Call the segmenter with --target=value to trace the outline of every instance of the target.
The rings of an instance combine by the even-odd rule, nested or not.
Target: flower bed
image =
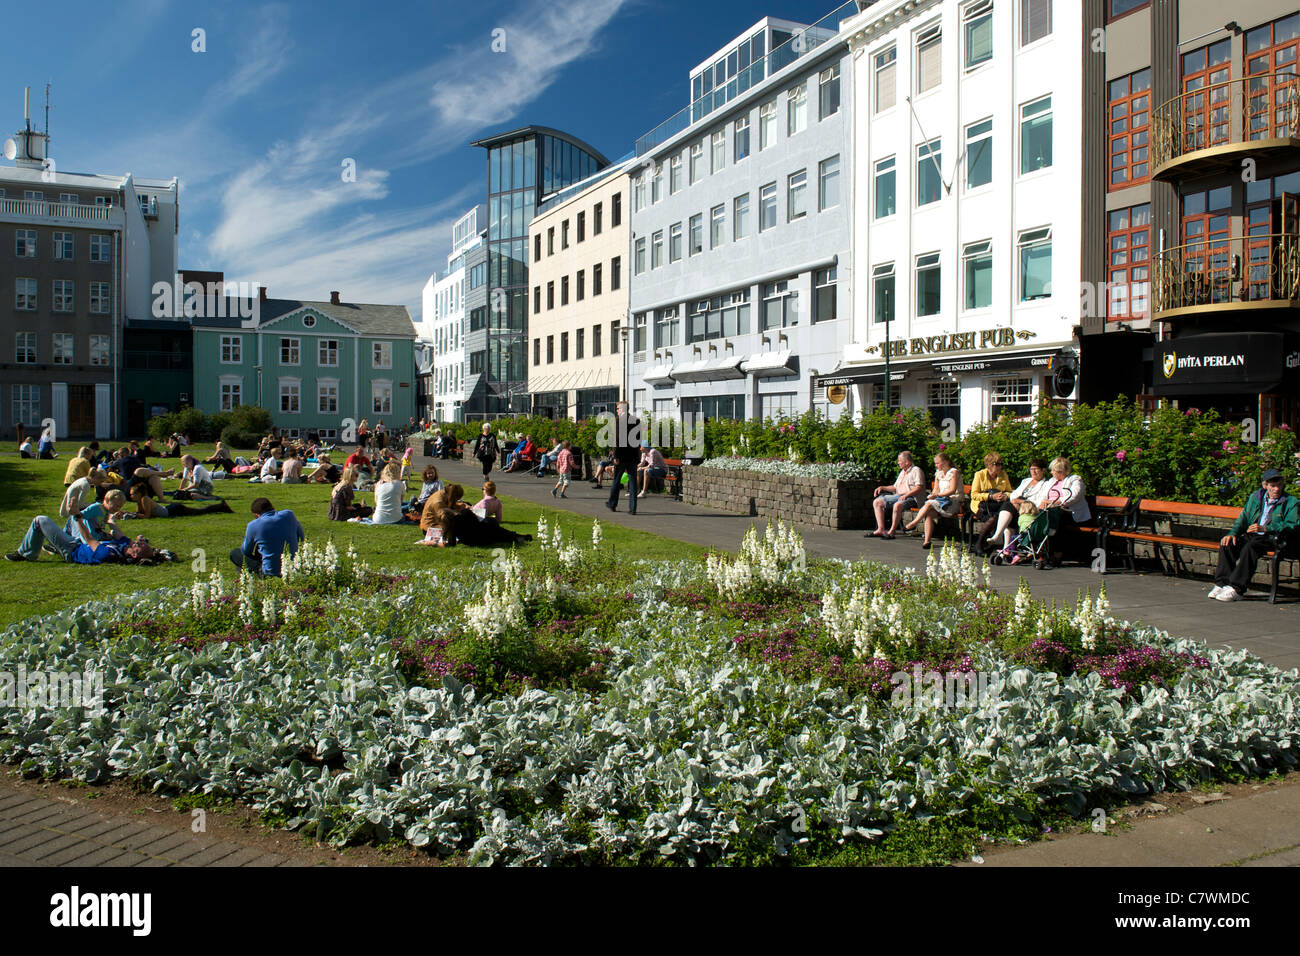
[[[1237,652],[1214,650],[1112,619],[1102,595],[1061,609],[986,589],[982,569],[949,550],[919,574],[865,563],[808,563],[797,535],[775,526],[748,538],[739,556],[618,569],[617,557],[570,530],[545,529],[546,550],[526,567],[505,551],[449,578],[427,571],[381,581],[345,556],[292,570],[287,581],[225,587],[139,594],[19,624],[0,635],[0,670],[98,671],[104,676],[104,711],[0,704],[0,757],[34,774],[133,779],[152,787],[240,798],[314,837],[339,843],[393,838],[483,863],[867,861],[919,827],[1024,836],[1054,817],[1219,774],[1256,774],[1293,766],[1300,739],[1300,680]],[[223,613],[232,595],[241,627],[258,629],[256,640],[179,640],[127,623],[146,619],[174,628],[198,614]],[[980,692],[954,703],[943,700],[945,684],[961,676]],[[538,645],[573,648],[576,658],[525,651]],[[325,598],[331,613],[309,619],[303,604]],[[441,651],[473,646],[480,657]]]

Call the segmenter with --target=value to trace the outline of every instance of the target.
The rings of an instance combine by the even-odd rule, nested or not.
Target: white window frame
[[[279,408],[280,414],[301,414],[301,393],[302,383],[300,378],[280,378],[278,382],[279,386]]]
[[[372,381],[371,398],[371,413],[376,415],[387,414],[392,414],[393,386],[391,380],[383,379],[376,379]]]
[[[88,283],[89,289],[88,309],[90,314],[98,315],[109,314],[111,307],[111,283],[102,281],[92,281]]]
[[[75,337],[72,333],[54,332],[52,336],[52,365],[74,365],[75,351]]]
[[[819,122],[838,113],[842,105],[841,70],[840,63],[836,62],[833,66],[822,71],[819,76]],[[832,97],[834,101],[831,109],[824,111],[824,100],[828,87],[833,89]]]
[[[750,155],[751,148],[750,133],[750,118],[748,112],[745,115],[736,119],[733,125],[733,163],[739,163]],[[744,152],[740,151],[742,142],[744,143]]]
[[[965,126],[965,151],[966,161],[963,172],[967,191],[981,190],[992,187],[992,160],[990,159],[990,177],[988,182],[972,185],[970,181],[971,166],[977,149],[992,151],[994,147],[993,132],[993,117],[988,117]],[[979,128],[987,125],[988,129],[980,132]]]
[[[301,344],[301,339],[297,337],[281,337],[279,341],[280,365],[285,366],[298,366],[302,365]]]
[[[897,104],[897,45],[891,45],[873,54],[873,90],[872,109],[874,115],[880,115],[894,108]],[[884,103],[882,94],[887,90],[888,103]]]
[[[682,189],[683,161],[682,153],[673,155],[670,162],[669,191],[669,195],[674,195]]]
[[[1018,167],[1020,177],[1030,176],[1052,168],[1054,164],[1054,155],[1049,154],[1045,164],[1027,170],[1024,149],[1026,130],[1026,122],[1040,119],[1046,117],[1049,133],[1049,151],[1054,154],[1054,117],[1052,107],[1052,94],[1047,94],[1022,104],[1019,108],[1019,135],[1017,145],[1020,154]]]
[[[1022,305],[1049,300],[1053,294],[1049,266],[1049,277],[1046,289],[1042,294],[1026,297],[1025,280],[1024,255],[1031,249],[1045,247],[1048,253],[1050,267],[1052,252],[1052,226],[1044,226],[1021,231],[1018,235],[1016,247],[1017,291],[1017,304]]]
[[[992,308],[992,289],[990,289],[990,301],[986,304],[969,305],[970,291],[969,263],[973,260],[979,258],[987,258],[992,267],[992,240],[982,240],[964,245],[962,251],[962,262],[961,277],[962,289],[960,301],[963,312],[983,311]]]
[[[775,99],[759,106],[759,150],[761,151],[768,148],[774,144],[776,139],[776,119],[777,103]]]
[[[372,369],[393,369],[393,343],[389,341],[374,341],[372,345]]]
[[[89,362],[92,367],[105,367],[111,365],[111,337],[106,334],[90,334],[89,339]]]
[[[787,109],[787,137],[792,137],[808,128],[807,80],[787,91],[786,97]]]
[[[682,223],[678,222],[670,226],[668,245],[668,261],[670,264],[680,261],[683,256],[683,228]]]
[[[219,343],[219,364],[234,365],[242,364],[242,335],[221,335]]]
[[[726,137],[725,128],[711,132],[710,140],[710,175],[716,174],[725,168],[726,144]]]
[[[940,252],[935,251],[917,255],[914,259],[914,273],[916,278],[913,311],[915,316],[918,320],[942,317],[942,257]],[[938,273],[940,294],[938,306],[934,312],[924,314],[920,313],[921,303],[921,297],[919,293],[919,283],[922,272],[933,270]]]
[[[690,147],[689,176],[689,184],[693,185],[701,181],[703,174],[703,153],[704,147],[703,142],[697,142]]]
[[[319,338],[318,343],[318,358],[317,365],[321,367],[330,368],[339,366],[340,340],[329,338]],[[445,337],[446,330],[442,330]]]
[[[1020,0],[1018,5],[1020,18],[1019,45],[1021,49],[1029,47],[1051,36],[1053,32],[1053,17],[1052,0]],[[1040,36],[1034,37],[1028,36],[1033,18],[1033,10],[1046,8],[1046,29]]]
[[[35,384],[14,384],[11,390],[12,418],[26,426],[34,428],[39,426],[42,419],[40,397],[40,386]]]
[[[818,206],[819,212],[838,207],[842,201],[840,185],[841,177],[841,158],[839,153],[820,162],[818,166]],[[827,203],[827,189],[828,175],[833,176],[834,188],[834,201]],[[827,168],[834,163],[833,172]]]
[[[773,229],[779,222],[777,203],[778,186],[776,182],[763,185],[760,191],[760,201],[758,227],[760,233]],[[765,224],[769,207],[771,212],[771,224]]]
[[[58,261],[74,261],[75,249],[74,234],[70,232],[54,231],[52,236],[53,260]]]
[[[339,380],[332,378],[317,379],[317,414],[337,414],[339,409]],[[327,407],[326,401],[332,397],[332,407]]]
[[[988,56],[973,63],[969,60],[970,36],[972,29],[982,20],[988,19],[991,23],[993,8],[992,0],[974,0],[964,8],[962,15],[962,59],[964,71],[969,73],[991,62],[993,58],[992,43]]]
[[[922,95],[942,86],[942,67],[943,63],[942,48],[942,23],[933,23],[917,31],[914,38],[913,47],[915,62],[915,89],[917,95]],[[940,69],[939,78],[930,86],[923,86],[924,78],[922,71],[922,56],[924,49],[935,43],[940,47],[938,53]]]
[[[235,376],[222,376],[219,381],[219,411],[229,411],[242,404],[242,398],[243,378]]]
[[[15,282],[15,311],[37,311],[39,304],[39,284],[37,279],[28,277],[16,277]]]
[[[748,237],[751,211],[750,206],[750,196],[748,192],[733,199],[733,241],[739,241]]]
[[[38,337],[35,331],[20,331],[15,333],[15,364],[21,365],[28,364],[38,364]]]
[[[51,307],[53,312],[61,314],[72,314],[75,310],[75,281],[68,279],[53,279],[52,284],[52,300]]]
[[[787,180],[787,222],[790,223],[806,217],[808,213],[807,204],[808,179],[806,167],[788,175]]]
[[[111,261],[111,237],[107,234],[91,234],[89,262],[105,263]]]
[[[29,229],[15,229],[15,258],[36,258],[38,237],[37,230]]]
[[[713,206],[710,212],[710,249],[716,249],[726,242],[726,203]]]

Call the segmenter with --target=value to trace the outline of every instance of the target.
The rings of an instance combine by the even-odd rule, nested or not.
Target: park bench
[[[1146,499],[1134,499],[1126,506],[1124,519],[1117,522],[1098,521],[1098,545],[1109,556],[1111,539],[1123,544],[1124,550],[1121,556],[1130,570],[1136,570],[1135,546],[1139,542],[1150,544],[1166,576],[1189,572],[1181,551],[1188,548],[1217,552],[1222,538],[1228,531],[1221,526],[1212,527],[1191,525],[1178,519],[1208,519],[1227,522],[1235,521],[1242,509],[1235,507]],[[1281,562],[1294,556],[1292,548],[1270,549],[1264,556],[1271,562],[1270,603],[1277,603]],[[1159,525],[1164,525],[1166,530],[1160,530]]]
[[[665,464],[667,468],[667,474],[663,480],[665,489],[678,501],[683,501],[683,474],[682,469],[683,463],[681,459],[665,459]]]
[[[963,484],[963,495],[960,507],[956,514],[944,514],[939,516],[936,526],[936,532],[940,531],[946,522],[951,522],[955,524],[957,531],[963,540],[969,538],[972,516],[969,506],[970,502],[971,484]],[[904,516],[920,510],[920,504],[913,502],[904,511]],[[936,491],[938,486],[937,480],[932,480],[930,487],[930,492]]]

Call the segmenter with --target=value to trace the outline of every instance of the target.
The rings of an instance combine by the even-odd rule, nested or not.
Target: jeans
[[[1231,586],[1241,594],[1245,594],[1253,577],[1259,558],[1275,547],[1271,539],[1264,535],[1247,534],[1237,536],[1237,545],[1220,545],[1218,564],[1214,578],[1215,584],[1219,586]]]
[[[618,503],[618,497],[623,475],[627,473],[629,477],[628,496],[628,510],[630,514],[636,514],[637,498],[637,490],[634,483],[637,465],[615,462],[615,471],[608,502],[611,507],[616,508]]]
[[[32,561],[37,560],[43,544],[47,541],[58,550],[65,560],[71,561],[80,541],[59,528],[56,522],[47,516],[41,515],[32,520],[27,533],[17,551],[27,560]]]
[[[546,468],[558,459],[558,452],[553,454],[547,453],[542,455],[537,468],[536,473],[538,477],[542,477],[545,473]]]

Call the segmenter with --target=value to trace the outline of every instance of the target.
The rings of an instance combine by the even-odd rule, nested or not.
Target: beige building
[[[530,308],[528,358],[528,389],[534,414],[582,419],[612,408],[624,390],[624,349],[621,337],[628,309],[629,183],[626,164],[616,164],[581,182],[544,199],[529,227],[530,267]]]

